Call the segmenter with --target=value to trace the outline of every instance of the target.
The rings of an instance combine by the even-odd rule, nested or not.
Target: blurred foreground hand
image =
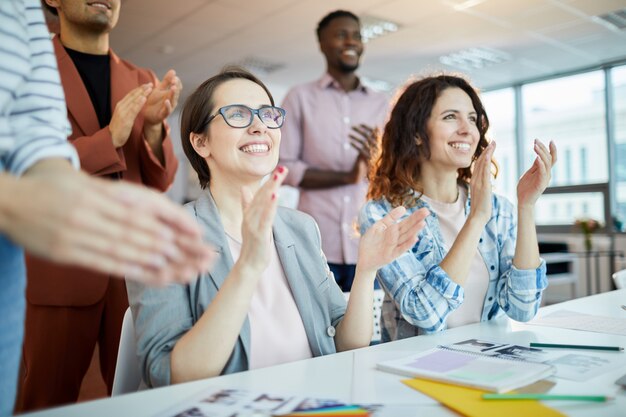
[[[2,195],[0,206],[0,231],[32,254],[55,262],[79,266],[153,285],[188,282],[210,268],[216,256],[212,247],[202,241],[201,231],[195,220],[181,207],[155,191],[126,182],[113,182],[88,176],[73,169],[66,160],[50,159],[37,163],[20,178],[0,173],[0,188]]]

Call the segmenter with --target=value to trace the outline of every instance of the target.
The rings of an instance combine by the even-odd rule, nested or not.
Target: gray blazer
[[[199,221],[204,233],[204,240],[214,245],[219,253],[219,258],[210,272],[203,274],[188,285],[171,285],[166,288],[154,288],[127,281],[129,300],[133,315],[137,342],[137,353],[143,378],[149,387],[170,385],[170,354],[176,343],[199,319],[215,296],[233,266],[233,261],[216,205],[210,193],[206,192],[196,201],[189,203],[184,207]],[[319,230],[314,220],[308,215],[298,211],[279,207],[273,226],[274,241],[280,260],[303,322],[312,353],[318,356],[337,352],[334,341],[335,328],[342,319],[346,308],[345,298],[330,272],[322,250]],[[228,374],[249,369],[250,325],[246,318],[230,357],[221,374]]]

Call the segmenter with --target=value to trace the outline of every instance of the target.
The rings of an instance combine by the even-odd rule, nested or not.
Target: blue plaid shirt
[[[428,334],[446,330],[446,317],[461,305],[464,299],[464,288],[452,280],[439,265],[447,253],[436,213],[431,210],[431,215],[427,217],[425,228],[420,232],[419,239],[412,249],[378,271],[377,277],[385,292],[381,319],[382,341],[396,340],[421,334]],[[539,267],[531,270],[519,270],[513,266],[512,261],[514,255],[517,230],[517,220],[514,206],[503,197],[493,194],[492,215],[481,235],[478,248],[489,273],[489,283],[483,306],[481,321],[490,320],[504,313],[514,320],[527,321],[534,317],[541,301],[541,295],[547,284],[545,261],[541,260]],[[368,201],[361,210],[359,219],[361,234],[393,209],[386,199]],[[423,207],[431,208],[421,198],[415,207],[408,209],[406,216]],[[466,217],[470,210],[470,197],[464,209]]]

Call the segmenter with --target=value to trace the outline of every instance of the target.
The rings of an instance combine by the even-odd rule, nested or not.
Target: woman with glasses
[[[144,381],[153,387],[279,364],[369,345],[372,331],[373,286],[376,270],[412,246],[426,214],[424,210],[398,222],[406,209],[400,207],[378,222],[361,239],[356,279],[348,305],[330,273],[320,245],[320,235],[316,224],[307,214],[277,206],[277,192],[287,173],[285,168],[277,166],[282,124],[286,116],[284,110],[275,106],[270,91],[255,77],[243,69],[229,68],[204,82],[186,101],[181,118],[181,135],[185,152],[205,191],[199,199],[185,206],[203,227],[205,240],[218,249],[220,257],[211,272],[202,275],[190,285],[153,289],[129,283],[129,296],[135,322],[138,350]]]
[[[421,334],[427,334],[466,324],[489,320],[503,314],[519,321],[528,321],[534,316],[541,302],[541,295],[547,284],[545,262],[540,259],[533,213],[536,202],[549,183],[551,169],[557,158],[555,145],[551,142],[548,148],[538,141],[534,144],[535,160],[532,166],[520,179],[517,186],[517,209],[505,199],[492,193],[491,178],[495,167],[492,157],[496,145],[485,138],[490,124],[477,92],[461,77],[442,75],[428,77],[411,83],[398,99],[383,133],[380,154],[374,166],[368,195],[370,199],[360,214],[361,232],[368,230],[396,207],[405,205],[410,213],[427,207],[432,213],[413,248],[379,271],[378,278],[386,293],[382,314],[382,341],[400,339]]]

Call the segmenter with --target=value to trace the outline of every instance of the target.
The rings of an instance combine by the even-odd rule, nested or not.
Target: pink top
[[[329,74],[325,74],[321,79],[294,87],[288,93],[282,105],[288,111],[282,129],[282,137],[279,161],[290,169],[285,184],[298,187],[307,169],[312,168],[340,171],[348,171],[352,169],[358,153],[350,144],[351,127],[361,124],[382,128],[388,112],[389,101],[387,96],[362,85],[347,93]],[[359,211],[365,200],[368,184],[364,181],[356,184],[316,190],[300,189],[299,209],[311,215],[319,225],[324,253],[330,263],[347,264],[357,264],[358,240],[355,230]]]
[[[249,369],[255,369],[313,357],[308,341],[303,322],[286,278],[275,246],[272,241],[269,265],[262,275],[251,301],[248,318],[250,324],[251,338],[249,364]],[[242,244],[227,235],[229,246],[234,262],[239,258]]]
[[[489,273],[486,265],[477,248],[472,261],[467,279],[463,285],[465,296],[463,303],[446,318],[447,329],[467,324],[480,322],[485,298],[489,282]],[[444,246],[448,252],[466,221],[465,207],[467,200],[467,190],[459,185],[459,195],[455,203],[444,203],[435,201],[425,196],[421,197],[437,215],[444,242]]]

